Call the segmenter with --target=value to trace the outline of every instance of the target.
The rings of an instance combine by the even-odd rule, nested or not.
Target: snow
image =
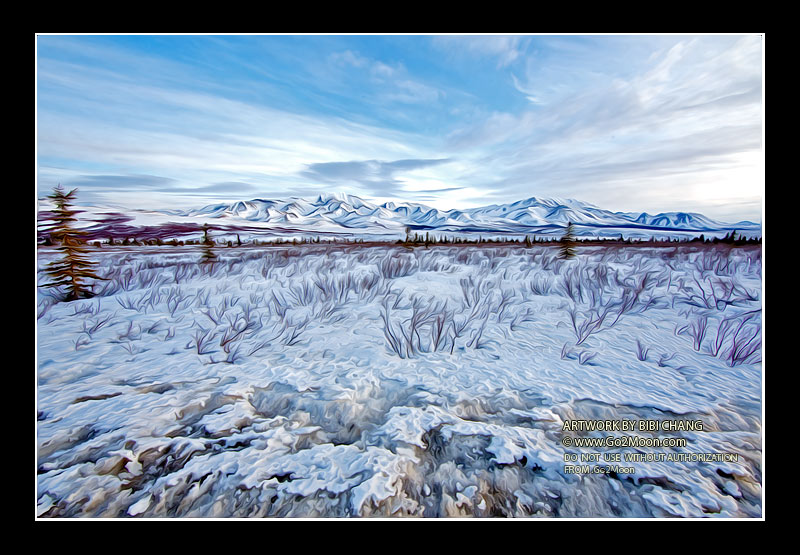
[[[360,516],[761,517],[761,255],[756,247],[579,248],[575,260],[558,260],[557,249],[542,247],[439,246],[426,248],[307,246],[296,248],[217,248],[218,263],[200,265],[201,249],[104,248],[92,253],[107,281],[96,283],[94,299],[57,303],[53,291],[40,288],[37,327],[37,443],[38,447],[37,512],[38,517],[356,517]],[[578,419],[682,419],[703,420],[704,430],[650,434],[688,439],[686,447],[638,449],[646,453],[736,453],[738,459],[715,462],[633,462],[634,474],[573,474],[565,471],[564,454],[591,451],[627,453],[636,448],[568,449],[561,444],[563,422]],[[698,319],[705,321],[705,334],[696,345]],[[40,268],[56,253],[41,249]],[[590,325],[604,309],[608,314],[594,329]],[[753,353],[740,348],[752,336]]]
[[[528,235],[559,238],[569,222],[575,224],[575,235],[582,237],[648,239],[688,239],[703,233],[707,238],[722,237],[734,230],[747,237],[761,237],[761,225],[753,222],[728,223],[716,221],[696,213],[667,212],[657,214],[612,212],[578,200],[530,198],[511,203],[460,210],[440,210],[417,203],[387,203],[377,205],[348,194],[332,193],[313,199],[256,199],[217,204],[186,210],[173,209],[160,211],[141,209],[120,213],[120,207],[87,206],[82,208],[96,223],[91,229],[93,239],[132,237],[198,239],[203,236],[202,227],[208,225],[217,241],[261,241],[279,239],[353,238],[376,241],[392,241],[405,238],[407,228],[413,233],[473,239],[480,237],[524,239]],[[115,213],[114,220],[105,219]]]

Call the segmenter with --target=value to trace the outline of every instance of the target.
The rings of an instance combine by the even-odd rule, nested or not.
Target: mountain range
[[[340,193],[321,195],[312,200],[298,198],[280,199],[256,199],[209,205],[201,208],[184,210],[137,210],[130,213],[92,211],[96,223],[86,229],[92,236],[117,238],[128,236],[159,237],[195,234],[204,227],[218,232],[273,237],[311,236],[361,238],[373,240],[402,238],[408,233],[447,235],[519,236],[523,235],[560,236],[568,224],[572,222],[576,235],[584,237],[681,238],[704,234],[708,237],[721,236],[734,230],[747,236],[761,236],[761,224],[747,221],[733,223],[719,222],[697,213],[681,212],[665,212],[656,214],[608,211],[574,199],[546,199],[533,197],[507,204],[498,204],[462,210],[441,210],[417,203],[393,203],[374,204],[355,196]]]

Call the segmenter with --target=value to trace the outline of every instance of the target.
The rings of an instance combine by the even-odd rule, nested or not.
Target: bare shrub
[[[402,254],[395,254],[389,253],[381,259],[378,264],[378,268],[384,279],[392,279],[409,276],[417,272],[419,267],[419,263],[416,258],[410,255]]]
[[[199,327],[192,335],[192,341],[186,345],[186,349],[195,349],[198,355],[202,355],[209,354],[214,352],[212,345],[212,343],[217,334],[213,329],[206,329]]]
[[[761,325],[753,320],[757,320],[758,312],[754,311],[744,315],[732,335],[730,345],[725,357],[728,363],[732,367],[741,364],[747,364],[760,362],[761,350]]]
[[[638,340],[636,341],[637,349],[637,359],[643,362],[647,360],[648,354],[649,349],[643,346],[641,342]]]
[[[415,296],[411,298],[410,313],[406,318],[400,316],[397,321],[392,317],[393,311],[397,306],[397,299],[393,304],[390,300],[390,295],[386,295],[382,301],[381,308],[381,316],[385,338],[390,351],[403,358],[410,358],[425,353],[447,350],[448,344],[452,353],[457,332],[455,336],[448,333],[454,326],[454,312],[448,309],[447,301],[439,301],[432,297],[426,299]],[[464,332],[462,327],[459,331]]]
[[[699,352],[706,334],[708,326],[708,318],[705,316],[699,316],[689,325],[688,332],[693,340],[693,346],[694,350]]]
[[[549,294],[551,289],[551,283],[547,276],[541,273],[537,273],[533,278],[528,281],[528,288],[534,295],[541,296],[545,296]]]

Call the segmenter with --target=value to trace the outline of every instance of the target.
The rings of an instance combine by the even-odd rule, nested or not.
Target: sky
[[[45,197],[57,184],[77,189],[80,203],[135,208],[196,208],[215,203],[260,198],[314,197],[328,193],[347,193],[372,202],[417,202],[445,210],[511,202],[531,197],[577,199],[608,210],[627,212],[695,211],[726,222],[762,221],[764,181],[763,35],[449,35],[37,35],[36,40],[36,98],[37,198]]]

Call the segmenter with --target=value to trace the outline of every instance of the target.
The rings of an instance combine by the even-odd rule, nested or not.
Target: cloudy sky
[[[472,207],[535,197],[576,198],[613,211],[692,211],[728,221],[761,221],[763,196],[763,38],[757,35],[672,36],[595,35],[293,36],[88,36],[42,35],[37,37],[37,114],[38,196],[46,195],[57,184],[78,188],[80,201],[141,208],[198,207],[215,202],[255,198],[312,197],[320,193],[343,192],[374,201],[416,201],[443,209]]]

